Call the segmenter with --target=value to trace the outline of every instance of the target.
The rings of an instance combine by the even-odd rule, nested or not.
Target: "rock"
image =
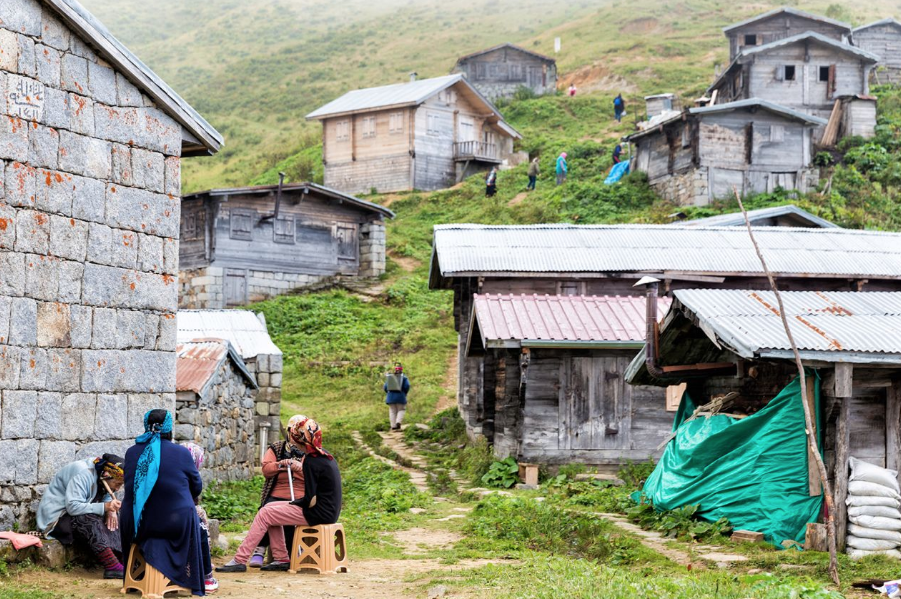
[[[747,571],[748,576],[749,575],[753,575],[760,574],[764,571],[763,570],[758,568],[754,568]]]
[[[519,483],[514,486],[518,490],[535,490],[539,489],[539,485],[532,485],[523,483]]]
[[[69,561],[69,552],[66,547],[57,541],[50,539],[42,540],[42,547],[37,550],[36,564],[41,567],[55,569],[63,569]]]
[[[414,423],[416,424],[414,426],[418,429],[425,431],[430,431],[431,429],[427,424],[423,423]]]
[[[447,592],[447,588],[443,585],[437,585],[428,589],[428,599],[441,599],[445,596]]]
[[[413,507],[412,506],[409,510],[410,513],[415,514],[421,514],[426,512],[427,510],[423,508]]]

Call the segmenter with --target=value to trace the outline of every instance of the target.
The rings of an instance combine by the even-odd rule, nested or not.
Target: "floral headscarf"
[[[205,457],[203,448],[193,442],[186,441],[179,444],[188,449],[191,454],[193,462],[198,471],[200,470]]]
[[[298,422],[290,429],[289,433],[293,439],[304,444],[307,455],[318,455],[332,459],[334,459],[329,453],[322,449],[322,432],[320,426],[313,419],[305,419]]]
[[[134,489],[134,503],[133,507],[135,536],[137,533],[144,507],[158,479],[160,467],[161,445],[161,434],[171,433],[173,426],[172,414],[168,411],[165,412],[165,418],[163,423],[149,424],[150,415],[158,410],[151,410],[145,413],[144,420],[145,432],[135,440],[137,444],[147,444],[138,460],[135,474]]]
[[[121,483],[124,479],[124,473],[123,466],[124,462],[123,458],[113,454],[103,454],[103,456],[95,459],[93,463],[96,472],[100,479],[105,480],[110,480]]]

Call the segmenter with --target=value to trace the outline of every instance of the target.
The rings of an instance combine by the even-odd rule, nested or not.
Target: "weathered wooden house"
[[[693,287],[763,289],[769,288],[745,230],[740,227],[697,228],[678,225],[565,225],[495,226],[461,224],[435,226],[429,284],[431,289],[446,289],[454,291],[454,323],[459,335],[458,405],[470,435],[482,435],[492,442],[501,427],[501,452],[513,452],[516,438],[522,439],[514,424],[509,432],[506,392],[499,392],[499,358],[504,357],[504,385],[516,378],[517,361],[510,357],[509,350],[522,357],[522,349],[515,347],[491,349],[483,355],[467,355],[467,343],[472,348],[484,347],[489,339],[473,331],[475,295],[604,296],[634,297],[645,292],[632,286],[642,276],[653,275],[663,280],[665,291]],[[759,229],[758,237],[765,248],[770,248],[770,268],[778,275],[781,287],[791,290],[901,290],[901,234],[837,229],[804,229],[773,227]],[[544,390],[539,393],[534,386],[519,399],[526,402],[522,414],[531,414],[530,397],[541,398],[545,415],[567,409],[567,399]],[[645,439],[633,427],[632,439],[642,439],[638,452],[649,456],[654,427]],[[654,405],[659,414],[641,416],[651,422],[665,417],[666,401],[661,394]],[[611,379],[624,373],[618,361],[604,362]],[[516,318],[532,320],[534,312],[513,309]],[[564,443],[554,460],[561,461],[572,446]],[[591,340],[601,344],[606,340],[599,328]],[[567,424],[573,431],[582,428],[583,422],[571,420]],[[600,405],[578,414],[596,414],[604,408]],[[495,421],[499,406],[504,415],[500,425]],[[503,340],[522,346],[523,338]],[[491,318],[497,323],[505,318],[494,313]],[[561,381],[572,375],[560,370]],[[540,380],[554,378],[545,371]],[[558,347],[554,351],[579,349]],[[529,343],[533,334],[523,335]]]
[[[557,72],[555,59],[523,48],[510,43],[505,43],[458,58],[452,73],[463,73],[471,84],[486,97],[492,100],[500,98],[512,98],[518,89],[525,88],[537,95],[552,94],[556,92]]]
[[[647,174],[650,183],[661,197],[681,205],[705,205],[716,199],[732,197],[734,187],[741,195],[771,191],[777,188],[805,192],[816,187],[819,171],[812,166],[814,128],[826,125],[826,120],[789,108],[754,98],[723,104],[688,109],[628,137],[634,148],[630,168]]]
[[[323,130],[324,183],[328,187],[347,193],[390,192],[416,189],[433,190],[448,187],[473,173],[520,158],[514,153],[514,141],[521,138],[520,134],[505,122],[499,110],[460,73],[431,79],[412,80],[408,83],[351,91],[307,115],[306,119],[322,121]]]
[[[879,57],[879,61],[872,73],[874,80],[879,83],[898,83],[901,79],[901,22],[893,18],[888,18],[855,28],[852,33],[852,44]]]
[[[179,284],[181,308],[212,309],[242,305],[272,297],[338,277],[351,279],[376,277],[385,272],[385,218],[393,218],[393,212],[379,205],[312,183],[211,190],[187,195],[182,200]]]
[[[180,176],[181,158],[215,153],[223,143],[221,135],[75,0],[1,0],[0,11],[0,172],[5,179],[0,210],[0,452],[0,530],[12,530],[14,522],[26,531],[42,489],[63,463],[111,452],[122,453],[143,430],[142,415],[148,408],[175,408],[175,316],[177,300]]]
[[[847,517],[846,501],[850,456],[898,471],[901,463],[901,346],[892,332],[901,329],[901,292],[831,292],[812,285],[816,291],[790,291],[782,293],[785,308],[804,366],[819,374],[821,395],[819,421],[825,423],[822,448],[835,492],[835,516],[838,542],[844,546]],[[771,291],[694,289],[673,291],[673,304],[659,328],[659,347],[646,346],[629,367],[625,377],[640,390],[649,385],[668,386],[683,382],[696,404],[706,403],[714,396],[734,392],[738,393],[730,412],[752,414],[764,407],[797,373],[795,362]],[[820,495],[819,482],[811,485],[811,495]],[[709,370],[713,364],[720,364],[719,372]],[[818,380],[812,376],[807,379],[814,386]],[[706,362],[706,372],[697,366]]]
[[[781,7],[726,27],[722,30],[730,43],[730,62],[745,51],[808,32],[813,32],[840,42],[847,42],[851,35],[851,25],[790,7]]]
[[[253,475],[256,456],[255,398],[259,387],[235,348],[227,340],[211,338],[199,338],[188,342],[179,342],[176,349],[176,406],[173,436],[175,441],[192,441],[204,448],[205,452],[201,474],[205,483],[214,480],[235,480],[250,479]]]
[[[839,226],[826,219],[817,216],[792,204],[787,205],[748,210],[747,215],[753,226],[764,227],[824,228],[840,228]],[[742,227],[746,226],[745,217],[741,212],[737,212],[696,219],[680,221],[679,224],[686,227],[705,227],[737,226]]]

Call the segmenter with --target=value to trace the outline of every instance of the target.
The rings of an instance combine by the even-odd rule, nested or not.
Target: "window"
[[[273,228],[274,234],[273,239],[275,243],[286,244],[295,244],[295,215],[286,215],[275,219],[273,223]]]
[[[357,225],[352,223],[336,223],[335,228],[335,236],[338,246],[337,252],[339,260],[346,260],[353,261],[357,260],[357,236]]]
[[[757,45],[757,34],[745,34],[744,37],[744,46],[753,46]]]
[[[374,138],[376,135],[376,117],[372,116],[373,117],[363,117],[362,122],[362,138]]]
[[[576,296],[584,294],[584,283],[577,281],[563,281],[558,283],[558,295],[569,296]]]
[[[345,141],[349,141],[350,137],[350,125],[349,121],[345,120],[336,123],[336,140],[340,142]]]
[[[464,142],[471,141],[475,141],[475,132],[474,123],[469,120],[465,120],[461,119],[459,123],[459,141]]]
[[[830,66],[820,66],[818,70],[818,82],[828,82],[830,78],[829,76],[830,72]]]
[[[786,65],[783,67],[784,71],[784,81],[795,81],[796,77],[796,69],[794,65]]]
[[[682,148],[690,147],[691,143],[691,132],[690,125],[685,124],[682,129],[681,142]]]
[[[666,388],[666,398],[665,411],[674,412],[678,411],[681,401],[687,387],[687,383],[682,383],[682,384],[670,386]]]
[[[769,142],[782,142],[784,139],[784,127],[781,125],[772,125],[770,128]]]
[[[252,234],[255,217],[255,212],[253,211],[232,209],[230,213],[230,238],[237,240],[244,240],[248,241],[252,240]]]
[[[440,134],[439,128],[440,124],[440,118],[439,114],[435,113],[427,113],[427,134],[431,136],[439,136]]]
[[[204,212],[202,211],[187,212],[182,214],[180,239],[183,241],[202,240],[204,237]]]
[[[404,127],[403,120],[404,114],[401,112],[398,112],[389,114],[389,133],[391,134],[402,133]]]
[[[523,79],[522,74],[522,69],[520,64],[510,64],[509,69],[509,79],[512,81],[520,81]]]

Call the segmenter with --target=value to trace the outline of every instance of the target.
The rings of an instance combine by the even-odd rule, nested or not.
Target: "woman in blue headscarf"
[[[172,442],[172,416],[167,410],[157,409],[146,413],[144,419],[145,432],[125,454],[125,494],[120,513],[120,528],[123,552],[127,558],[131,545],[135,543],[139,545],[146,561],[177,585],[190,589],[194,595],[204,595],[205,590],[200,525],[193,498],[201,494],[202,482],[190,450]]]

